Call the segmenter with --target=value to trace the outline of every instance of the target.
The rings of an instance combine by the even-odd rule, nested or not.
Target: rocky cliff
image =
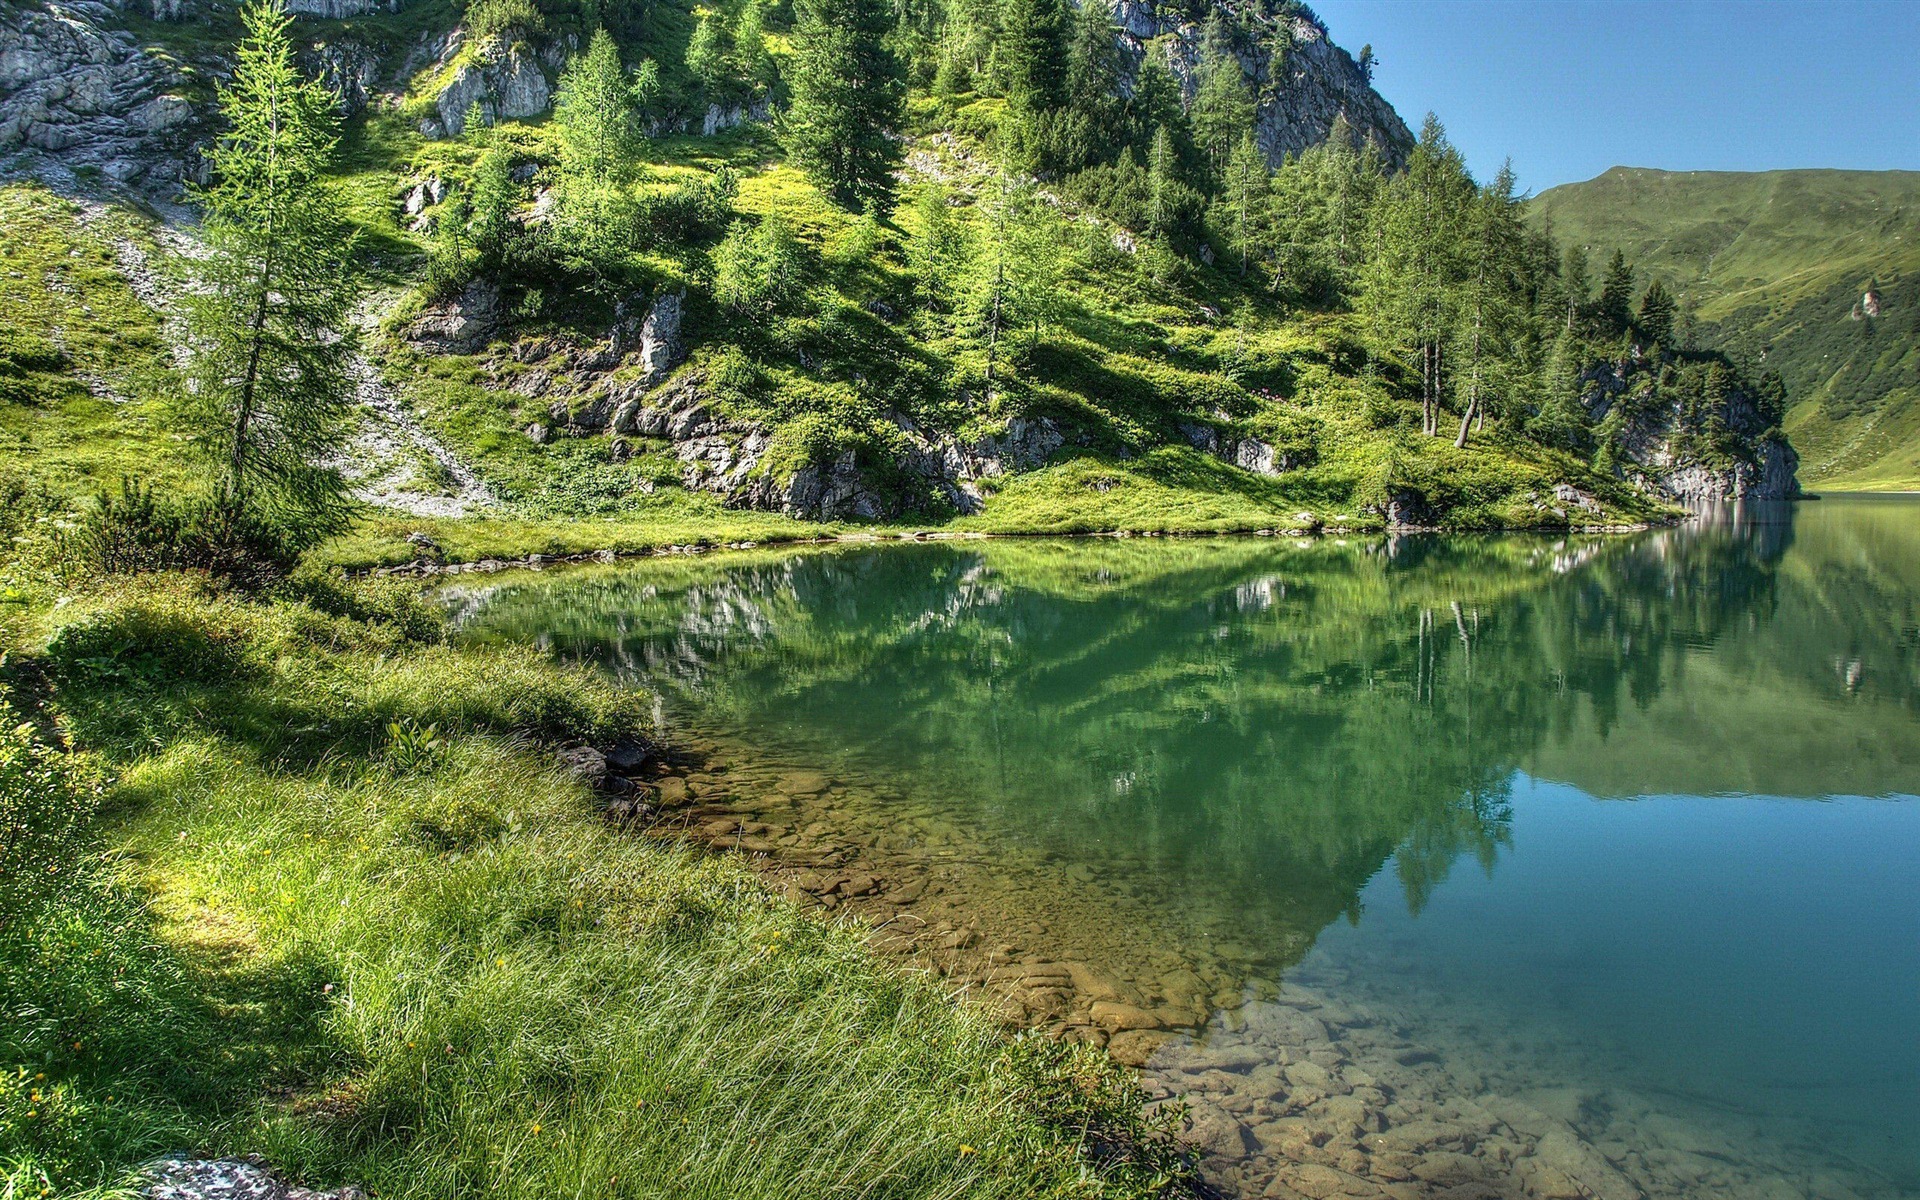
[[[1377,143],[1390,162],[1399,163],[1415,140],[1403,120],[1371,86],[1370,71],[1330,39],[1325,25],[1304,5],[1268,0],[1216,0],[1214,7],[1225,15],[1248,88],[1257,97],[1256,140],[1272,165],[1326,139],[1337,118],[1344,116],[1360,138]],[[1118,0],[1114,10],[1129,60],[1135,69],[1147,54],[1159,54],[1180,81],[1190,102],[1196,87],[1203,29],[1191,6],[1160,0]]]
[[[1758,400],[1737,383],[1703,410],[1690,411],[1681,400],[1655,391],[1652,371],[1639,364],[1622,365],[1603,361],[1583,374],[1582,401],[1594,425],[1611,437],[1619,473],[1642,492],[1688,507],[1742,499],[1777,500],[1798,497],[1798,454],[1761,413]]]

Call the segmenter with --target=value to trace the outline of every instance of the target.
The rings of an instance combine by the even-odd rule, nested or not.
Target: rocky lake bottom
[[[1458,1004],[1391,979],[1398,964],[1377,949],[1308,952],[1282,979],[1262,972],[1298,947],[1251,944],[1236,926],[1193,921],[1195,912],[1046,855],[996,845],[990,854],[969,835],[965,813],[910,799],[905,792],[782,761],[764,748],[683,733],[656,784],[664,810],[648,833],[745,856],[798,902],[870,924],[875,949],[931,970],[1008,1025],[1099,1044],[1140,1071],[1154,1095],[1187,1106],[1184,1137],[1202,1154],[1209,1180],[1234,1197],[1427,1200],[1888,1200],[1915,1195],[1824,1144],[1818,1132],[1672,1094],[1648,1094],[1616,1079],[1611,1058],[1548,1024],[1515,1023],[1511,1013]]]
[[[933,971],[1011,1026],[1094,1043],[1140,1071],[1159,1103],[1185,1105],[1186,1131],[1215,1183],[1234,1196],[1899,1200],[1920,1196],[1920,706],[1920,504],[1842,499],[1619,537],[1399,537],[1373,541],[1017,541],[747,552],[461,582],[442,591],[466,638],[523,640],[649,689],[670,759],[609,814],[650,835],[744,855],[797,902],[867,925],[875,948]]]

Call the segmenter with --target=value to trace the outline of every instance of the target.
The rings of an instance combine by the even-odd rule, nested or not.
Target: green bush
[[[102,492],[67,537],[63,556],[70,572],[114,575],[186,570],[203,571],[243,587],[260,587],[291,572],[301,553],[322,537],[321,531],[299,529],[244,509],[203,498],[169,502],[159,498],[152,487],[134,479],[123,479],[119,493]]]

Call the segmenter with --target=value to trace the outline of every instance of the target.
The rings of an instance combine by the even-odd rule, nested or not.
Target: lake
[[[1920,1197],[1920,500],[1834,496],[1626,536],[1003,540],[750,551],[449,584],[443,593],[468,638],[527,640],[655,688],[662,725],[712,760],[687,773],[708,836],[792,863],[799,898],[863,913],[895,911],[1016,1019],[1111,1042],[1161,1092],[1183,1096],[1215,1177],[1248,1196]]]

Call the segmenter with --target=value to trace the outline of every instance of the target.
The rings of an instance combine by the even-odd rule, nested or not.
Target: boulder
[[[682,289],[672,292],[664,292],[655,298],[641,327],[639,353],[647,385],[660,383],[680,360],[684,350],[681,334],[686,292]]]
[[[574,778],[595,787],[601,786],[608,778],[608,763],[605,755],[590,746],[580,746],[559,750],[556,755],[556,761],[563,771]]]
[[[195,1159],[171,1156],[146,1165],[140,1173],[145,1182],[139,1194],[147,1200],[364,1200],[364,1192],[350,1186],[331,1191],[318,1191],[288,1184],[275,1172],[258,1159]]]
[[[496,287],[485,280],[476,280],[468,285],[457,298],[432,305],[407,325],[405,338],[422,349],[439,354],[474,354],[484,347],[498,328],[501,314],[500,296]]]

